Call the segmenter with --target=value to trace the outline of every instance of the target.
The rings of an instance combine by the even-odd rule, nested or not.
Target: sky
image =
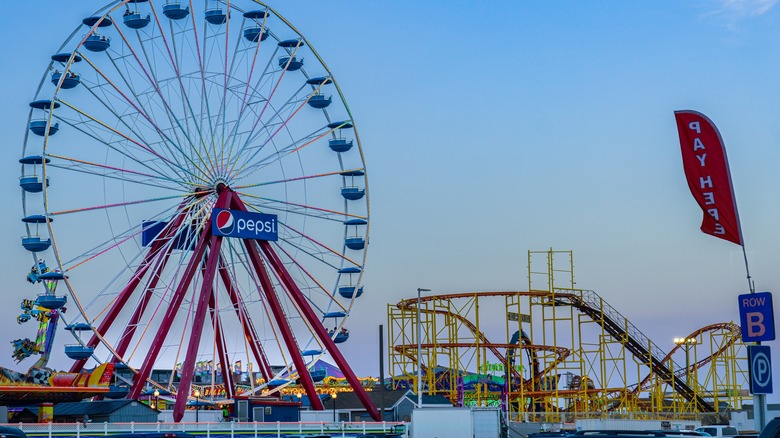
[[[738,321],[737,295],[748,292],[742,248],[699,232],[701,213],[686,186],[673,112],[684,108],[703,112],[717,125],[726,144],[751,274],[757,291],[774,291],[780,282],[780,209],[777,170],[780,163],[780,55],[780,8],[774,0],[754,0],[625,2],[621,1],[401,1],[392,2],[287,0],[270,4],[304,34],[329,65],[348,101],[363,143],[371,195],[371,230],[364,293],[347,325],[361,328],[342,349],[359,374],[378,374],[377,358],[364,353],[377,351],[378,324],[386,322],[386,304],[416,296],[416,288],[432,288],[431,294],[491,290],[526,290],[527,250],[574,250],[576,286],[596,292],[662,348],[671,349],[673,339],[715,322]],[[24,295],[29,257],[19,245],[21,206],[17,178],[28,107],[51,55],[81,21],[104,4],[86,0],[67,5],[53,0],[9,3],[4,9],[10,18],[0,30],[6,62],[0,128],[7,134],[0,169],[6,203],[0,249],[8,303],[0,312],[3,327],[15,332],[16,301]],[[0,366],[14,367],[7,344],[7,354],[0,352]]]

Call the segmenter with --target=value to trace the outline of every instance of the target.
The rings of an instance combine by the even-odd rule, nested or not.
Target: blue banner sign
[[[212,211],[212,233],[219,236],[271,241],[278,241],[278,221],[276,215],[215,208]]]
[[[757,342],[770,341],[775,339],[775,331],[773,311],[772,297],[770,292],[759,292],[750,294],[743,294],[738,296],[742,336],[743,342]]]
[[[749,371],[751,394],[773,394],[771,355],[770,347],[765,345],[752,345],[747,347],[748,349],[749,362],[750,366]]]

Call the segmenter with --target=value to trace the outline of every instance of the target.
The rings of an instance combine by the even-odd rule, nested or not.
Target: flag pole
[[[751,278],[745,246],[743,243],[742,246],[741,244],[744,259],[747,277],[749,288],[750,293],[755,293],[755,289],[754,284]]]

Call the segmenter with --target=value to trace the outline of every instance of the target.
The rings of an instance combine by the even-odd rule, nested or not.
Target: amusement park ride
[[[444,395],[458,406],[502,406],[514,421],[571,422],[579,418],[660,418],[699,419],[741,408],[743,401],[750,399],[747,389],[747,351],[741,340],[740,326],[729,322],[709,325],[693,332],[667,352],[662,350],[595,292],[574,288],[573,257],[571,251],[529,251],[528,264],[529,291],[471,292],[428,296],[418,299],[409,299],[388,306],[390,366],[394,388],[416,387],[418,366],[422,368],[424,393]],[[494,332],[497,312],[506,321],[503,334]]]
[[[375,420],[379,414],[336,346],[350,337],[343,327],[357,298],[363,294],[362,280],[369,226],[368,187],[362,148],[348,105],[331,72],[303,35],[273,9],[255,0],[183,2],[173,1],[126,0],[113,2],[86,19],[54,53],[32,102],[24,141],[20,182],[26,232],[21,245],[31,253],[34,265],[27,278],[41,293],[22,302],[19,324],[34,319],[39,323],[37,339],[13,340],[16,361],[39,357],[26,374],[3,370],[5,386],[39,386],[51,395],[51,387],[88,387],[92,394],[135,398],[154,387],[172,394],[175,420],[181,419],[188,400],[193,398],[193,380],[196,364],[209,360],[221,374],[227,398],[237,395],[234,364],[247,364],[247,374],[263,376],[244,393],[272,395],[297,382],[317,409],[323,409],[313,381],[320,378],[312,364],[328,353]],[[59,325],[74,337],[64,352],[73,362],[69,372],[55,372],[47,367]],[[153,370],[169,370],[168,383],[150,379]],[[122,379],[113,369],[131,370],[130,378]],[[254,220],[259,213],[270,222]]]

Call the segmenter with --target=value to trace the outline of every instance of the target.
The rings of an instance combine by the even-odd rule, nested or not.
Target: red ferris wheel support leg
[[[304,296],[275,252],[268,241],[258,241],[259,245],[272,267],[279,275],[289,294],[305,317],[311,324],[315,332],[325,346],[353,389],[358,398],[371,416],[376,421],[382,421],[379,412],[356,376],[331,338]]]
[[[314,386],[311,376],[306,367],[299,350],[299,347],[290,327],[285,314],[274,289],[271,280],[266,271],[262,258],[257,250],[256,241],[248,239],[244,239],[244,244],[247,250],[251,262],[259,278],[264,295],[279,328],[284,342],[293,361],[295,367],[312,406],[316,410],[324,410],[323,406]]]
[[[223,237],[219,236],[210,236],[209,254],[206,257],[206,265],[203,273],[204,279],[198,299],[195,314],[193,318],[186,356],[182,366],[182,372],[179,385],[177,389],[177,396],[173,411],[174,421],[179,422],[183,417],[192,381],[197,354],[207,312],[209,307],[209,303],[213,298],[213,286],[220,249]]]
[[[233,398],[234,394],[234,384],[232,374],[232,368],[226,350],[225,338],[223,329],[217,306],[214,287],[212,290],[209,302],[209,312],[215,335],[215,340],[220,368],[222,372],[223,380],[227,398]]]
[[[182,302],[205,253],[207,245],[211,237],[211,220],[209,219],[206,223],[184,272],[174,293],[164,316],[160,324],[160,328],[154,337],[148,350],[142,366],[134,378],[134,382],[127,398],[137,399],[142,391],[151,372],[167,335],[174,321]],[[231,195],[230,191],[221,192],[215,207],[222,207],[229,202]],[[177,398],[182,397],[186,399],[188,394],[177,393]]]
[[[245,338],[249,345],[257,362],[260,366],[260,371],[266,381],[270,381],[273,374],[270,365],[256,331],[251,321],[248,317],[245,305],[234,286],[226,267],[222,264],[218,269],[219,274],[231,300],[232,305],[243,330]]]
[[[155,240],[145,255],[141,263],[137,268],[131,280],[119,294],[114,303],[105,316],[98,327],[97,332],[103,337],[120,312],[124,307],[151,265],[152,260],[157,256],[161,248],[171,239],[175,236],[175,232],[180,226],[186,214],[186,201],[179,206],[179,212],[173,221],[169,222],[167,226],[159,233],[164,237]],[[87,359],[81,359],[74,362],[70,370],[73,373],[82,371]],[[90,347],[96,347],[99,342],[98,337],[94,333],[86,345]]]

